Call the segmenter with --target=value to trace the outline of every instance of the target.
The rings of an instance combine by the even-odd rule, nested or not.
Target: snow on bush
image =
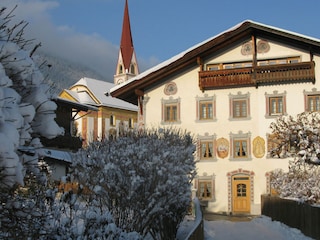
[[[50,183],[48,176],[50,170],[45,162],[39,160],[38,154],[42,146],[39,137],[53,138],[63,133],[63,129],[58,126],[54,120],[55,116],[56,104],[50,100],[48,87],[44,82],[44,78],[31,57],[34,49],[30,52],[24,48],[31,42],[23,39],[23,29],[27,25],[23,22],[9,26],[12,18],[12,12],[6,13],[5,8],[0,8],[0,203],[0,239],[129,239],[136,240],[142,237],[136,232],[125,232],[116,226],[110,213],[107,208],[95,201],[93,196],[86,203],[79,193],[67,192],[58,197],[56,189]],[[18,183],[21,187],[16,187]]]
[[[271,174],[271,187],[275,189],[280,195],[282,197],[293,198],[304,202],[320,204],[320,181],[319,177],[320,169],[320,116],[319,112],[305,112],[300,114],[295,118],[291,116],[284,116],[277,119],[277,121],[271,124],[271,128],[277,137],[279,145],[274,149],[272,151],[283,157],[291,157],[293,160],[289,162],[289,172],[284,172],[281,170],[274,170]]]
[[[109,209],[114,218],[116,225],[128,232],[135,231],[144,236],[151,235],[155,239],[174,239],[179,224],[183,219],[191,200],[191,182],[195,175],[195,163],[193,154],[196,149],[192,137],[187,133],[172,129],[166,129],[159,131],[153,128],[153,130],[137,133],[132,133],[114,140],[95,142],[77,153],[72,164],[72,176],[82,185],[92,190],[100,202]]]
[[[44,82],[44,78],[31,57],[30,50],[26,50],[26,46],[32,42],[23,39],[23,30],[27,23],[22,22],[15,24],[11,24],[12,16],[12,12],[7,13],[5,8],[0,8],[0,137],[1,144],[0,149],[0,188],[10,188],[16,183],[23,185],[24,172],[22,171],[23,165],[24,151],[20,151],[24,146],[29,146],[32,141],[40,136],[51,138],[61,135],[65,131],[55,123],[55,114],[56,106],[54,102],[50,101],[50,96],[47,94],[48,88]],[[33,158],[33,163],[28,166],[37,166],[37,156]]]

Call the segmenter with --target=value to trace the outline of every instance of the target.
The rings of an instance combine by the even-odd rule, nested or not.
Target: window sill
[[[244,121],[251,120],[251,116],[247,116],[249,117],[245,117],[241,118],[242,117],[237,118],[229,117],[229,120],[232,121]]]
[[[238,157],[234,158],[234,157],[229,158],[230,161],[251,161],[252,159],[252,157],[250,156],[246,157]]]
[[[210,122],[208,123],[212,122],[216,122],[217,120],[217,118],[212,118],[214,119],[196,119],[195,122],[198,123],[207,123]]]
[[[161,125],[168,125],[181,124],[181,121],[173,121],[171,122],[161,121]]]

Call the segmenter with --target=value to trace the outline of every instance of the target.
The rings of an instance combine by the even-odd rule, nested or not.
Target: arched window
[[[130,72],[133,74],[135,74],[135,68],[134,64],[131,64],[131,68]]]

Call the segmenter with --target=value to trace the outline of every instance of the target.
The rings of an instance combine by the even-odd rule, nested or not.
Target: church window
[[[121,65],[119,65],[119,74],[122,74],[123,72],[123,66]]]
[[[131,73],[134,74],[135,74],[135,68],[134,64],[131,64]]]

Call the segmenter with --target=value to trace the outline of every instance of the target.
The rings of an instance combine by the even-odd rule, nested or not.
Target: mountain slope
[[[108,81],[104,79],[104,77],[97,73],[93,70],[85,66],[63,59],[41,52],[33,56],[34,62],[38,65],[46,80],[52,88],[51,92],[59,94],[62,89],[68,88],[79,80],[84,77],[94,78],[95,79]]]

